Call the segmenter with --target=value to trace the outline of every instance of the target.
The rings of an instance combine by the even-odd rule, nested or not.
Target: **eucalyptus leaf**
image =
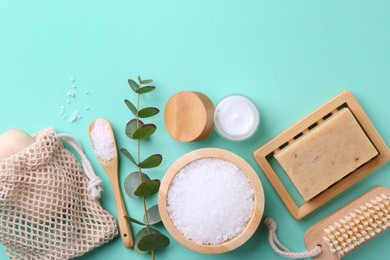
[[[134,199],[137,198],[138,198],[138,196],[134,194],[138,187],[141,183],[139,172],[133,172],[127,176],[124,182],[124,187],[125,191],[129,197]],[[144,173],[142,173],[142,182],[150,181],[150,180],[149,176]]]
[[[121,148],[120,151],[123,155],[135,165],[138,166],[137,163],[134,158],[127,149],[123,148]]]
[[[141,87],[135,90],[136,93],[141,94],[147,93],[153,91],[155,88],[155,86],[144,86],[146,87]]]
[[[133,248],[134,248],[135,251],[141,254],[145,254],[149,252],[145,251],[141,251],[138,247],[139,246],[135,244]]]
[[[140,221],[137,220],[129,216],[125,216],[125,217],[128,221],[136,224],[145,226],[145,224]]]
[[[149,232],[147,227],[143,228],[136,234],[134,241],[134,248],[137,252],[142,253],[144,254],[148,252],[149,251],[143,251],[138,248],[139,241],[145,236],[149,234]],[[151,230],[150,232],[152,232]]]
[[[138,241],[135,243],[137,243],[137,247],[142,251],[149,251],[161,249],[168,247],[170,243],[169,238],[162,234],[158,231],[152,228],[148,228],[150,229],[150,234],[142,235]]]
[[[139,86],[134,80],[130,79],[129,78],[128,83],[132,89],[136,92],[139,88]]]
[[[161,222],[161,217],[159,213],[158,205],[155,205],[147,209],[148,221],[149,225],[153,225],[158,223]],[[146,216],[144,216],[144,221],[146,224]]]
[[[134,195],[139,196],[146,196],[155,194],[158,192],[160,185],[160,181],[157,179],[153,180],[149,180],[144,182],[140,184],[134,192]]]
[[[131,138],[134,139],[145,139],[151,136],[156,131],[157,127],[153,124],[146,124],[139,127],[132,133]]]
[[[142,118],[145,118],[153,116],[159,113],[159,109],[158,109],[154,107],[147,107],[145,108],[144,108],[138,111],[138,116]]]
[[[139,164],[138,163],[138,167],[143,168],[152,168],[156,167],[160,165],[162,161],[162,155],[158,154],[153,154]]]
[[[136,138],[133,138],[133,134],[141,127],[145,125],[144,124],[142,121],[136,119],[132,119],[127,123],[126,128],[125,130],[126,134],[129,138],[135,139]]]
[[[141,83],[144,84],[149,84],[153,82],[153,80],[149,79],[145,80],[142,80]]]
[[[137,109],[129,100],[125,99],[124,101],[126,105],[135,116],[137,116]]]

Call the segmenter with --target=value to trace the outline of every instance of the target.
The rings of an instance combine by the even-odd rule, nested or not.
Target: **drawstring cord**
[[[91,199],[96,200],[100,199],[100,196],[102,189],[101,187],[102,181],[95,173],[90,162],[84,153],[81,145],[77,140],[77,139],[72,136],[65,134],[57,134],[60,139],[60,140],[64,141],[70,145],[79,155],[80,156],[82,165],[85,173],[88,178],[88,182],[87,189]]]
[[[298,252],[293,252],[283,245],[277,237],[276,233],[277,225],[275,221],[272,218],[268,217],[265,220],[265,224],[269,230],[269,242],[271,247],[275,252],[284,257],[297,259],[313,257],[319,255],[322,251],[322,247],[317,245],[317,246],[312,249],[308,251]]]

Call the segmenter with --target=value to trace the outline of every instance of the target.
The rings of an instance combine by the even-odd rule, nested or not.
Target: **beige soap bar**
[[[290,178],[305,201],[310,200],[336,182],[353,171],[357,168],[377,155],[377,151],[364,132],[348,108],[343,108],[319,125],[274,155],[276,159]]]

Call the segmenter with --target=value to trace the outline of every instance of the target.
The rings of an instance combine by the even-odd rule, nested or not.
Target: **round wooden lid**
[[[210,134],[214,127],[214,107],[210,99],[204,94],[199,92],[183,91],[184,92],[179,92],[173,95],[168,101],[165,108],[164,117],[165,125],[167,130],[173,138],[183,142],[188,142],[201,140],[205,138]]]

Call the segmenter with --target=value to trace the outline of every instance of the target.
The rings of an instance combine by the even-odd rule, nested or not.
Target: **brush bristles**
[[[341,257],[353,250],[354,248],[381,233],[390,227],[390,199],[386,194],[382,194],[374,199],[373,199],[356,209],[348,215],[324,229],[326,236],[322,238],[329,247],[331,252],[336,253]]]

